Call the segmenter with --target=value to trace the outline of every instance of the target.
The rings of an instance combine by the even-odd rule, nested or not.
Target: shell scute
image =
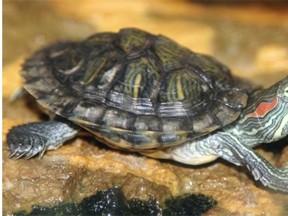
[[[213,131],[222,126],[221,122],[209,111],[205,112],[207,113],[202,113],[198,115],[193,118],[193,129],[196,135],[197,134],[201,135],[211,132],[209,131]]]
[[[211,111],[216,118],[217,118],[220,125],[226,125],[230,123],[232,118],[233,119],[236,120],[237,116],[236,118],[235,112],[237,112],[238,111],[233,109],[219,102],[217,105],[212,107],[211,110]]]
[[[190,55],[190,58],[187,58],[188,63],[192,68],[194,67],[195,69],[205,82],[214,88],[219,89],[223,91],[225,88],[229,91],[234,84],[230,83],[233,79],[231,76],[229,69],[214,58],[210,56],[206,55],[194,54],[195,55]]]
[[[134,117],[129,114],[128,112],[122,111],[118,109],[111,108],[107,108],[107,109],[102,119],[101,126],[105,127],[122,129],[129,130],[131,126],[134,121]]]
[[[115,33],[105,32],[103,33],[97,33],[92,35],[83,41],[83,45],[87,47],[89,49],[91,47],[93,47],[93,50],[96,47],[104,49],[105,48],[110,45],[113,40],[115,39],[116,35]],[[97,50],[99,50],[98,48]]]
[[[128,29],[123,29],[119,31],[119,35],[117,39],[115,44],[121,48],[127,54],[131,56],[132,55],[137,55],[137,53],[139,53],[143,51],[149,46],[150,42],[150,38],[152,35],[143,31],[139,31],[136,29],[130,28]]]
[[[205,83],[202,83],[202,81],[197,75],[186,69],[179,69],[181,70],[176,70],[172,72],[167,75],[166,81],[163,85],[162,92],[160,92],[160,95],[163,91],[163,95],[166,94],[165,97],[162,98],[164,103],[167,102],[175,102],[179,101],[182,102],[186,101],[199,100],[200,95],[202,91],[206,91],[208,87],[204,87]],[[193,86],[193,88],[190,87]]]
[[[159,35],[155,41],[152,48],[155,54],[160,61],[163,67],[163,72],[167,72],[183,67],[183,56],[185,56],[187,49],[181,46],[175,42],[163,36]]]
[[[136,147],[133,148],[143,148],[143,146],[148,146],[152,144],[153,142],[150,136],[145,134],[140,133],[136,133],[134,134],[133,135],[133,140],[130,140],[132,144]],[[152,148],[155,148],[155,146],[152,146]]]
[[[159,144],[160,143],[163,147],[163,145],[166,146],[171,146],[176,144],[174,143],[182,143],[186,141],[188,139],[182,139],[182,138],[179,134],[173,133],[165,133],[167,134],[163,134],[159,135],[157,140]]]
[[[116,80],[113,86],[109,91],[107,95],[107,104],[114,107],[119,107],[128,111],[133,112],[137,114],[141,113],[145,113],[147,115],[154,114],[157,93],[161,80],[161,73],[157,67],[151,63],[147,57],[140,58],[134,59],[126,63],[123,69],[126,72]]]
[[[153,116],[145,115],[147,116],[141,115],[139,116],[137,116],[135,121],[134,124],[134,130],[137,131],[141,132],[142,131],[153,131],[157,132],[162,131],[162,125],[158,117]]]
[[[122,53],[118,50],[114,49],[116,50],[106,50],[100,53],[91,53],[88,60],[85,70],[84,70],[82,75],[84,75],[79,80],[83,86],[87,86],[88,85],[98,89],[109,89],[113,78],[115,77],[117,73],[120,69],[120,66],[118,62],[121,60]]]
[[[93,125],[98,125],[101,123],[106,110],[106,107],[101,104],[91,103],[92,102],[80,101],[75,107],[73,111],[73,113],[69,119],[72,121],[78,122],[80,124],[91,124],[93,121]]]

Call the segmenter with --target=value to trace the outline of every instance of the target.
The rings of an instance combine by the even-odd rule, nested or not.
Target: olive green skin
[[[24,88],[35,97],[38,103],[50,112],[69,120],[91,132],[107,144],[116,147],[138,150],[161,148],[181,144],[185,142],[207,134],[236,120],[246,104],[247,96],[244,90],[235,85],[235,81],[231,75],[229,69],[210,56],[197,54],[171,40],[161,35],[154,35],[138,29],[129,28],[121,30],[117,33],[99,33],[79,42],[64,42],[55,44],[39,51],[26,61],[23,67],[22,75],[25,81]]]

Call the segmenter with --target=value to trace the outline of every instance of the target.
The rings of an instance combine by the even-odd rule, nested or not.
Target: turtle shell
[[[56,114],[70,120],[91,132],[108,144],[124,148],[139,150],[143,149],[162,148],[183,143],[187,140],[196,138],[207,134],[232,122],[239,116],[242,109],[246,104],[247,96],[243,90],[235,86],[234,80],[230,73],[229,69],[210,56],[195,53],[164,36],[151,34],[135,28],[125,28],[116,33],[97,33],[82,41],[76,42],[60,42],[47,47],[37,52],[24,63],[22,75],[25,81],[24,87],[43,107]]]

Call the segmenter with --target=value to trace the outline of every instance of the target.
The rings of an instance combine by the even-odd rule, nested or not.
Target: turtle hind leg
[[[62,145],[66,141],[75,137],[79,131],[79,127],[71,123],[63,121],[59,121],[51,120],[52,121],[41,122],[37,122],[29,123],[18,126],[11,129],[7,135],[7,142],[10,152],[10,157],[15,159],[24,158],[28,159],[37,155],[42,156],[46,150],[56,149]]]

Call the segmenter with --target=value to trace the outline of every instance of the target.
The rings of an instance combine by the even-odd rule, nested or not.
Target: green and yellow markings
[[[118,35],[120,40],[120,45],[122,48],[126,53],[130,54],[134,52],[140,52],[147,45],[149,41],[148,39],[150,35],[150,34],[145,32],[138,29],[132,28],[121,29]]]
[[[135,76],[134,87],[134,98],[138,98],[140,84],[142,79],[142,75],[141,73],[137,73],[136,78]]]
[[[171,74],[170,74],[168,79],[167,80],[168,84],[167,85],[167,97],[168,101],[178,101],[191,100],[198,96],[198,95],[201,90],[200,86],[199,85],[199,81],[195,80],[195,77],[188,72],[186,71],[176,71]]]
[[[126,79],[128,82],[125,87],[125,93],[136,99],[140,97],[139,96],[140,91],[139,91],[141,87],[141,82],[143,81],[143,77],[142,73],[139,72],[137,73],[131,71],[127,76]]]
[[[183,90],[182,86],[183,87],[181,79],[182,77],[179,75],[177,75],[176,80],[176,84],[177,82],[176,86],[177,88],[178,100],[182,100],[181,101],[185,99],[184,93]]]
[[[82,81],[87,85],[88,84],[92,83],[99,75],[103,69],[103,68],[107,62],[107,59],[103,58],[97,61],[93,59],[93,60],[88,63],[88,66]]]

